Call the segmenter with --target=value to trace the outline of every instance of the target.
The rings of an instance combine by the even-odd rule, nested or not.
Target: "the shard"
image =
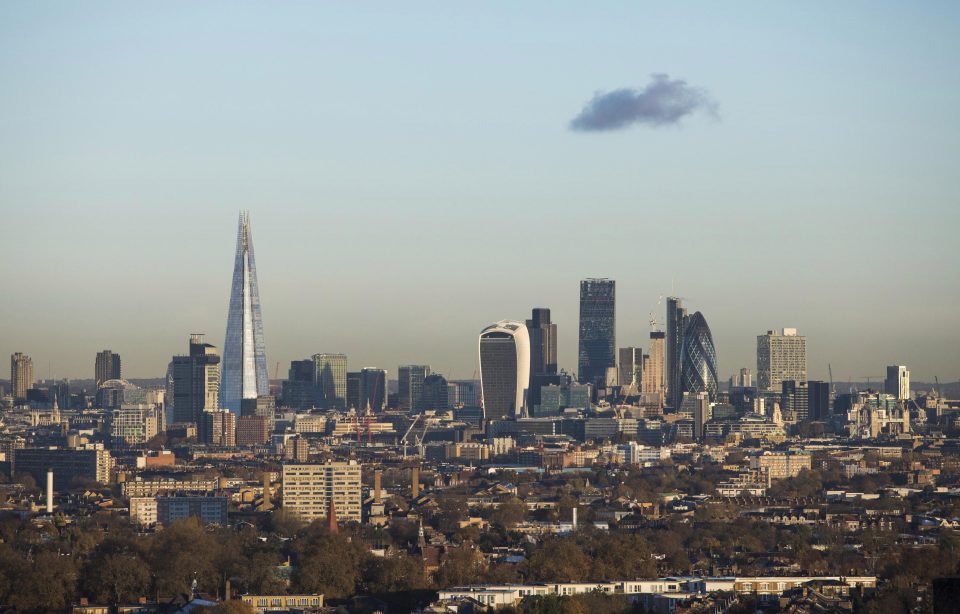
[[[239,415],[245,400],[255,408],[257,396],[267,395],[269,391],[261,312],[254,254],[251,234],[249,213],[243,211],[240,215],[235,261],[222,363],[220,398],[222,407]]]

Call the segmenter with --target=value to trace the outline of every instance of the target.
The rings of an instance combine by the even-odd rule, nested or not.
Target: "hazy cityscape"
[[[488,6],[149,5],[143,4],[0,6],[0,173],[0,354],[10,357],[9,379],[0,372],[0,614],[401,614],[603,614],[960,613],[960,302],[956,160],[960,10],[943,2],[915,11],[896,5],[729,6]]]

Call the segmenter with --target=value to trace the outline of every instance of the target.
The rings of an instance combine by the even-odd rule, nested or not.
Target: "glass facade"
[[[579,342],[578,355],[578,379],[579,383],[604,384],[606,377],[607,369],[616,366],[615,329],[615,281],[607,279],[587,279],[580,282]]]
[[[239,415],[242,401],[269,394],[261,312],[254,254],[250,226],[249,213],[240,213],[235,263],[224,347],[220,399],[223,407]]]
[[[711,332],[705,319],[699,311],[688,317],[682,340],[680,359],[682,392],[694,394],[702,392],[707,392],[710,402],[716,402],[718,393],[717,358]]]

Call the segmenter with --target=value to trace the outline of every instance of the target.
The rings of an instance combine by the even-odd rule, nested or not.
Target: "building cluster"
[[[564,370],[557,361],[558,329],[548,308],[536,307],[528,320],[501,320],[480,329],[476,347],[479,379],[449,380],[426,364],[398,365],[395,378],[379,366],[350,370],[346,354],[324,351],[291,363],[284,381],[269,382],[249,217],[241,215],[223,351],[192,333],[185,354],[172,357],[164,379],[137,384],[122,378],[120,355],[106,349],[96,354],[91,390],[66,381],[36,382],[30,356],[13,353],[0,424],[0,467],[11,479],[0,512],[43,516],[99,513],[120,514],[145,532],[191,517],[213,525],[239,524],[281,512],[305,522],[383,526],[415,522],[421,533],[411,548],[434,573],[440,556],[459,546],[437,521],[450,498],[466,502],[457,529],[486,529],[508,505],[522,510],[510,529],[533,538],[571,533],[580,521],[603,531],[633,530],[696,517],[697,511],[720,506],[730,518],[748,518],[773,525],[828,527],[855,539],[863,530],[895,529],[923,544],[929,527],[960,524],[955,518],[914,514],[904,502],[913,497],[952,497],[960,491],[960,401],[945,399],[938,388],[914,393],[906,366],[889,365],[882,387],[836,391],[833,382],[808,379],[806,338],[790,327],[757,335],[755,372],[745,366],[722,382],[712,333],[702,312],[689,313],[679,297],[667,297],[663,328],[653,316],[647,346],[616,344],[616,282],[605,278],[580,281],[577,372]],[[603,583],[472,586],[442,590],[437,607],[516,605],[522,597],[599,591],[630,596],[655,612],[724,592],[760,594],[779,599],[794,593],[847,596],[876,587],[876,577],[833,577],[774,562],[764,569],[771,576],[701,576],[634,579]],[[667,491],[625,495],[620,486],[637,475],[678,483]],[[571,499],[558,495],[557,483],[571,476],[591,476],[603,471],[605,484],[580,484]],[[488,548],[478,553],[489,565],[500,561],[505,553]],[[689,475],[706,476],[708,487],[680,483]],[[810,489],[798,485],[813,475],[830,475]],[[261,596],[262,605],[287,604],[284,596]],[[323,604],[323,595],[303,596],[309,605]]]

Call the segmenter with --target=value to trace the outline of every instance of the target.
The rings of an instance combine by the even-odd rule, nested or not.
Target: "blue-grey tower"
[[[267,395],[269,391],[261,312],[249,212],[240,212],[236,253],[223,355],[220,396],[221,406],[239,415],[244,402],[255,406],[257,397]]]
[[[680,382],[680,400],[684,393],[696,394],[701,393],[707,393],[710,402],[716,402],[718,394],[717,359],[716,351],[709,326],[702,314],[698,311],[691,316],[687,317],[682,339],[680,362],[681,371]]]

